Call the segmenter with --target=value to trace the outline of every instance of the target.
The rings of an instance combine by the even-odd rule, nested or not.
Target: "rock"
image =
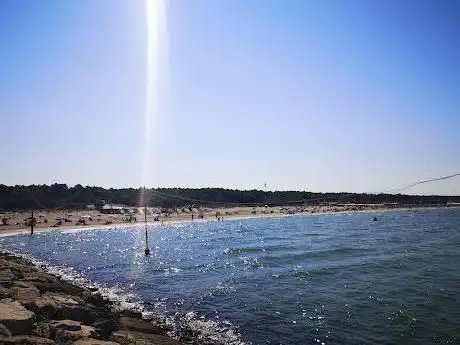
[[[28,308],[32,310],[36,313],[48,319],[66,319],[75,320],[86,324],[90,324],[97,320],[100,316],[98,311],[90,308],[89,306],[82,304],[82,302],[77,296],[71,296],[60,293],[49,293],[48,292],[30,302],[29,300],[25,305]]]
[[[89,337],[93,335],[94,329],[95,328],[83,325],[79,322],[72,320],[53,320],[49,322],[42,322],[33,324],[33,333],[38,336],[43,337],[50,338],[58,340],[62,343],[76,340],[85,337]]]
[[[36,272],[25,272],[22,279],[25,281],[31,282],[46,283],[52,283],[57,281],[58,280],[54,277],[50,275],[44,273]]]
[[[0,259],[0,267],[9,269],[15,276],[16,278],[21,279],[22,279],[24,273],[36,271],[35,267],[32,263],[28,263],[23,261],[18,261],[10,259],[6,260],[4,259]]]
[[[82,339],[77,341],[72,344],[74,345],[120,345],[120,344],[110,341],[106,341],[89,338],[85,339]]]
[[[80,305],[74,306],[64,305],[58,313],[57,316],[61,319],[70,319],[78,321],[87,324],[91,324],[101,316],[99,313],[88,307],[84,305]]]
[[[52,340],[40,337],[24,335],[20,335],[18,336],[14,336],[10,337],[0,338],[0,345],[53,345],[56,343]]]
[[[96,328],[101,337],[105,338],[109,337],[111,333],[119,329],[119,324],[117,320],[115,319],[100,319],[95,321],[95,322],[91,325]]]
[[[17,272],[27,272],[36,271],[35,265],[31,264],[32,263],[26,264],[27,263],[21,261],[17,261],[13,259],[6,260],[4,259],[0,259],[0,267],[7,267]]]
[[[0,301],[0,323],[4,324],[13,334],[30,334],[32,331],[32,325],[35,320],[35,313],[24,308],[19,302],[8,299],[4,299]]]
[[[129,310],[122,310],[121,313],[124,316],[133,318],[137,318],[141,319],[142,317],[142,313],[137,311]]]
[[[68,294],[56,293],[46,293],[45,295],[49,296],[52,299],[58,304],[69,306],[78,306],[80,305],[82,301],[77,298],[79,297],[72,296],[66,295]]]
[[[38,323],[34,323],[32,333],[37,336],[39,337],[50,338],[52,337],[52,331],[49,323],[44,322],[40,322]]]
[[[53,322],[50,326],[55,332],[55,340],[61,343],[63,343],[71,341],[75,341],[79,339],[92,337],[94,333],[94,328],[89,326],[84,325],[79,322],[72,320],[62,320]]]
[[[12,297],[13,295],[13,291],[12,293],[11,289],[3,287],[0,287],[0,299]]]
[[[35,285],[42,293],[47,292],[60,292],[69,295],[78,295],[84,292],[84,289],[63,281],[46,282],[38,281],[40,282],[35,282]]]
[[[0,323],[0,336],[3,336],[8,337],[12,335],[11,333],[6,326]]]
[[[88,295],[85,301],[85,302],[93,305],[100,308],[104,308],[105,307],[109,304],[108,301],[104,300],[103,296],[101,294],[97,293],[94,293],[96,294],[92,294]]]
[[[45,294],[32,301],[27,301],[24,305],[28,308],[36,313],[41,315],[46,318],[51,319],[55,318],[57,314],[58,310],[58,306],[55,300],[48,295]]]
[[[126,317],[122,317],[119,319],[120,329],[124,330],[135,331],[143,333],[156,334],[160,334],[164,333],[162,329],[160,327],[156,326],[149,322],[144,320],[140,319]]]
[[[22,266],[28,266],[32,265],[32,262],[31,261],[27,259],[22,257],[18,257],[7,253],[1,253],[0,258],[2,259],[0,265],[7,264],[7,266],[10,262],[18,264]]]
[[[8,268],[2,268],[0,271],[0,283],[4,284],[4,283],[8,284],[12,282],[12,281],[16,279],[16,277],[15,275],[10,268],[6,267]]]
[[[35,299],[39,297],[40,293],[38,289],[34,286],[30,285],[25,287],[20,287],[16,286],[11,289],[13,293],[13,298],[20,301],[30,301]]]
[[[113,333],[110,340],[117,342],[121,345],[179,345],[180,343],[173,339],[169,338],[165,336],[153,334],[147,334],[138,332],[121,330]]]

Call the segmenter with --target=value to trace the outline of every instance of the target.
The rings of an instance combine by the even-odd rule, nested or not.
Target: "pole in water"
[[[144,251],[146,256],[150,255],[150,250],[148,246],[148,240],[147,223],[147,208],[145,203],[144,207],[144,211],[145,229],[145,251]],[[145,189],[144,187],[144,191],[145,192]],[[146,194],[144,193],[144,195]]]
[[[29,234],[33,235],[34,227],[34,223],[35,219],[34,216],[34,212],[32,211],[30,222],[31,233]]]

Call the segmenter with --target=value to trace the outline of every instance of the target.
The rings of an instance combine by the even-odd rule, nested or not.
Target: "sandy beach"
[[[252,207],[250,207],[202,208],[185,209],[187,208],[178,209],[177,212],[162,213],[160,209],[154,208],[148,208],[147,222],[160,224],[164,223],[199,220],[221,220],[238,218],[283,216],[317,214],[337,212],[346,212],[372,210],[383,210],[391,208],[382,204],[370,204],[364,205],[351,204],[345,205],[301,206]],[[107,214],[94,210],[34,210],[33,215],[35,219],[34,231],[53,229],[61,229],[81,227],[109,227],[122,224],[144,224],[144,208],[139,208],[136,214]],[[25,231],[30,232],[30,218],[33,211],[20,211],[16,212],[5,212],[0,214],[0,233]]]

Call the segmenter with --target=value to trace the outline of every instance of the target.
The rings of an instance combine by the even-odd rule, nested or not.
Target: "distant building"
[[[106,204],[101,208],[100,212],[106,214],[123,214],[126,208],[126,206],[124,205],[110,204]]]

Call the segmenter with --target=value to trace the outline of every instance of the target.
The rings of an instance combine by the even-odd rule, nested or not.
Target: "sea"
[[[195,343],[212,344],[460,344],[460,208],[436,208],[370,212],[354,212],[280,217],[194,221],[172,224],[152,224],[148,225],[150,256],[145,257],[145,231],[142,224],[100,229],[52,230],[31,235],[26,234],[0,237],[0,248],[30,257],[56,274],[80,284],[92,284],[99,287],[101,292],[128,308],[137,308],[170,328],[170,335],[177,337],[191,336]]]

